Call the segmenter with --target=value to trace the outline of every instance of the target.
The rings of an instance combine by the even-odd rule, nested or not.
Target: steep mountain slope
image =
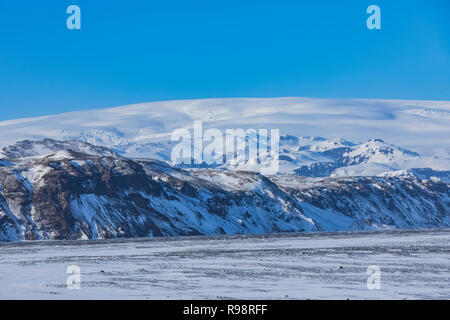
[[[352,219],[346,226],[349,230],[388,228],[408,229],[441,227],[450,226],[450,191],[448,183],[443,183],[439,179],[423,180],[412,177],[395,178],[389,177],[357,177],[310,179],[292,176],[278,176],[273,178],[276,184],[302,204],[309,204],[302,206],[306,215],[313,219],[319,229],[330,230],[330,224],[340,224],[339,214]]]
[[[450,204],[449,185],[437,179],[423,180],[411,177],[333,178],[304,178],[292,175],[279,175],[268,178],[253,172],[218,170],[184,170],[175,168],[157,160],[132,160],[116,155],[113,151],[77,141],[59,142],[48,139],[36,142],[26,141],[5,149],[4,154],[11,156],[0,161],[0,240],[16,241],[24,239],[86,239],[204,234],[266,233],[275,232],[330,230],[351,230],[392,228],[450,227]]]
[[[188,172],[171,168],[166,164],[155,161],[134,161],[117,157],[83,154],[65,149],[45,156],[10,159],[6,165],[0,167],[0,240],[36,239],[84,239],[202,234],[259,233],[286,231],[315,230],[314,223],[302,215],[302,209],[265,177],[255,174],[238,178],[251,180],[255,185],[261,185],[260,189],[249,188],[229,190],[195,177]]]

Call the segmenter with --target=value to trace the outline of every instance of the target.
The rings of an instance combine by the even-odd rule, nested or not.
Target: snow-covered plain
[[[362,232],[356,233],[327,233],[218,237],[184,237],[180,238],[59,242],[37,242],[0,245],[0,299],[242,299],[450,299],[450,230],[446,230]],[[66,286],[67,275],[66,270],[69,265],[78,265],[81,269],[81,290],[69,290]],[[381,270],[381,290],[369,290],[366,284],[368,276],[366,267],[377,264]]]

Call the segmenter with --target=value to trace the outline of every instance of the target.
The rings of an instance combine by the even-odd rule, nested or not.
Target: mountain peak
[[[46,139],[34,141],[28,140],[19,141],[12,145],[3,148],[2,153],[3,158],[15,159],[17,158],[40,157],[55,156],[59,155],[66,156],[71,153],[77,153],[90,155],[105,156],[120,157],[117,153],[105,147],[99,146],[95,146],[86,142],[75,140],[59,141],[47,138]]]

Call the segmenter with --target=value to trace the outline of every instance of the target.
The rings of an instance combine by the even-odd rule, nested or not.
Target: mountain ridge
[[[55,141],[50,153],[3,160],[5,164],[0,166],[0,241],[71,239],[92,239],[189,235],[246,234],[310,231],[334,231],[444,227],[450,227],[450,201],[449,184],[436,179],[423,180],[412,176],[382,177],[309,178],[292,175],[279,175],[267,177],[255,172],[235,171],[220,169],[186,170],[172,167],[166,163],[156,160],[132,160],[113,154],[104,154],[104,148],[99,155],[71,151],[70,146],[76,149],[91,150],[88,144],[81,142],[72,143]],[[28,142],[23,144],[32,150],[43,142]],[[51,140],[45,142],[48,148]]]
[[[244,234],[309,231],[336,231],[390,229],[441,228],[450,226],[450,168],[449,123],[450,101],[424,101],[288,98],[245,99],[239,98],[153,102],[106,109],[0,122],[0,241],[16,241],[40,239],[88,239],[187,235]],[[256,164],[251,165],[236,157],[215,165],[175,165],[171,158],[171,150],[177,142],[170,139],[175,129],[193,131],[194,121],[202,121],[203,131],[213,128],[225,133],[227,129],[280,129],[279,172],[274,175],[261,175]]]

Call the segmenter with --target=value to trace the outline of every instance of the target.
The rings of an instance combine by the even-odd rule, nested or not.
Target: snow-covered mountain
[[[269,232],[357,230],[388,228],[450,227],[450,199],[449,194],[450,172],[450,102],[423,101],[351,100],[329,100],[298,98],[278,98],[274,99],[222,99],[158,102],[106,109],[0,122],[0,240],[45,239],[83,239],[205,234],[265,233]],[[253,167],[236,159],[215,166],[201,165],[177,167],[170,161],[171,150],[176,143],[170,140],[173,130],[184,128],[191,130],[195,120],[203,120],[203,129],[280,129],[280,169],[277,175],[265,176],[253,171]]]
[[[449,185],[437,179],[422,180],[412,176],[331,178],[309,178],[292,175],[263,176],[259,173],[213,169],[189,171],[175,168],[156,160],[132,160],[119,156],[103,147],[99,148],[80,141],[60,142],[49,139],[37,142],[25,141],[5,149],[10,157],[0,162],[0,240],[12,241],[42,239],[90,239],[124,237],[168,236],[202,234],[246,234],[300,231],[366,230],[385,228],[450,227],[450,196]]]
[[[76,138],[96,145],[100,145],[120,150],[130,157],[143,157],[152,158],[152,150],[145,149],[145,142],[169,141],[173,130],[181,128],[191,128],[195,120],[203,120],[204,129],[213,128],[223,129],[230,128],[279,128],[282,135],[340,138],[355,142],[362,142],[377,138],[424,155],[449,154],[449,136],[450,102],[446,101],[353,100],[342,100],[302,98],[240,99],[215,99],[170,101],[146,103],[106,109],[82,111],[36,118],[12,120],[0,122],[0,148],[22,140],[41,140],[45,138],[60,140]]]
[[[156,159],[170,163],[170,153],[176,142],[170,141],[172,131],[182,128],[191,129],[196,120],[203,120],[203,129],[216,128],[223,131],[231,128],[280,129],[281,136],[280,147],[281,173],[295,173],[310,176],[326,176],[381,175],[394,171],[427,168],[438,171],[450,171],[450,102],[442,101],[341,100],[331,100],[304,98],[276,98],[272,99],[216,99],[154,102],[99,110],[75,112],[38,118],[0,121],[0,149],[23,140],[42,140],[48,138],[59,140],[79,140],[98,146],[107,147],[126,157]],[[252,170],[251,166],[240,163],[227,163],[223,167],[227,169]]]
[[[374,176],[381,176],[400,171],[412,172],[416,169],[428,169],[422,173],[428,173],[429,177],[434,176],[444,178],[450,173],[449,169],[450,163],[448,157],[423,156],[415,152],[390,144],[379,139],[374,139],[361,143],[355,143],[341,139],[328,139],[320,137],[299,137],[287,135],[280,137],[280,154],[279,158],[280,164],[279,174],[295,174],[300,176],[317,177]],[[251,166],[242,161],[233,164],[227,163],[220,167],[227,169],[253,171]]]

